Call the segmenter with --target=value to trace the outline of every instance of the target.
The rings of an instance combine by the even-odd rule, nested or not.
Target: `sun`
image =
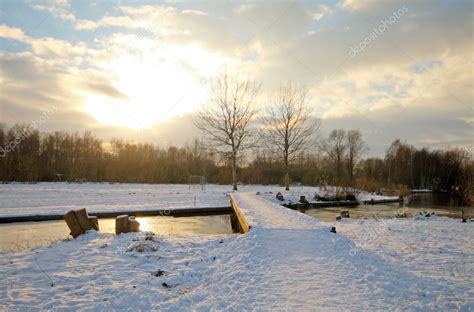
[[[149,48],[138,55],[132,51],[128,51],[111,60],[107,65],[107,69],[111,75],[118,78],[114,86],[117,90],[126,95],[129,99],[118,99],[90,93],[85,95],[86,100],[83,110],[91,115],[103,125],[115,126],[138,129],[151,127],[172,117],[194,111],[207,97],[209,79],[226,65],[227,60],[219,55],[208,52],[196,45],[186,46],[169,45],[161,48]]]

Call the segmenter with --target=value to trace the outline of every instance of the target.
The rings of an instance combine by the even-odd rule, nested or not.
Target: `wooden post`
[[[64,215],[64,219],[66,222],[70,230],[70,235],[74,237],[75,238],[81,234],[83,234],[83,231],[75,216],[75,212],[71,210],[72,211],[70,211]]]
[[[121,215],[116,218],[116,234],[132,232],[138,232],[140,224],[133,216],[129,217],[128,215]]]
[[[70,230],[70,234],[75,238],[80,235],[85,233],[87,231],[92,229],[99,230],[98,221],[96,217],[89,217],[87,213],[86,209],[81,209],[74,211],[72,210],[65,214],[64,218]]]
[[[96,230],[99,231],[99,225],[97,216],[89,216],[89,218],[93,223]]]
[[[125,233],[128,231],[128,215],[119,215],[121,216],[117,216],[116,221],[115,230],[116,234]]]
[[[90,219],[86,211],[86,209],[79,209],[81,210],[76,210],[75,213],[77,219],[82,229],[83,228],[85,230],[93,229],[98,230],[98,228],[96,228],[95,223],[91,220]]]
[[[341,213],[341,217],[344,218],[350,218],[350,215],[348,210],[342,210]]]
[[[308,204],[308,201],[307,201],[305,196],[304,195],[300,195],[300,199],[299,202],[303,204]]]
[[[131,232],[138,232],[140,231],[139,226],[140,228],[140,223],[133,217],[129,217],[128,222],[128,231]]]

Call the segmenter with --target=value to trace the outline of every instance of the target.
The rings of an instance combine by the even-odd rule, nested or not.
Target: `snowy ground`
[[[280,206],[255,195],[255,191],[265,191],[263,187],[247,192],[241,191],[234,194],[252,228],[246,235],[157,236],[147,237],[145,233],[115,235],[92,232],[73,241],[62,242],[32,250],[0,255],[0,310],[73,309],[108,310],[112,309],[139,310],[157,309],[174,311],[179,310],[306,310],[453,310],[470,311],[474,309],[474,251],[471,244],[474,239],[474,223],[462,223],[458,220],[438,217],[427,220],[351,220],[336,224],[338,234],[329,233],[330,224]]]
[[[65,213],[73,209],[87,208],[88,212],[99,211],[167,208],[210,207],[229,206],[229,202],[226,193],[232,189],[230,185],[206,185],[204,190],[198,185],[160,184],[133,184],[85,183],[81,184],[75,183],[43,183],[31,184],[14,183],[10,184],[0,184],[0,216],[13,215]],[[322,195],[326,192],[320,191],[318,187],[294,186],[290,192],[279,186],[245,185],[239,189],[250,191],[261,192],[263,197],[276,202],[275,195],[278,191],[282,192],[286,199],[298,201],[300,195],[305,195],[309,200],[317,193]],[[365,193],[359,194],[360,199],[378,198],[378,196]],[[331,189],[327,192],[331,193]]]
[[[153,184],[120,184],[98,183],[49,183],[27,184],[14,183],[10,184],[0,184],[0,215],[32,214],[41,213],[65,213],[71,209],[87,208],[89,212],[96,211],[170,208],[224,206],[229,205],[225,192],[229,190],[229,186],[222,186],[210,185],[206,190],[202,191],[199,185],[187,186],[189,185]]]

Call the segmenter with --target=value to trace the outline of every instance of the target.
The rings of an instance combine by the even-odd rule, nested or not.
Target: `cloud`
[[[318,21],[322,19],[324,17],[329,14],[333,11],[330,6],[326,5],[319,5],[315,11],[311,12],[311,16],[312,16],[314,20]]]
[[[86,20],[80,19],[82,20],[77,20],[77,22],[75,24],[75,28],[79,30],[94,30],[98,28],[99,26],[97,22],[92,20]]]
[[[79,98],[75,90],[75,83],[76,77],[55,67],[54,63],[49,62],[28,52],[19,53],[1,54],[2,64],[0,71],[0,75],[2,82],[2,95],[0,99],[1,103],[7,102],[14,103],[18,106],[25,107],[32,109],[42,109],[53,104],[66,110],[76,108],[78,103]],[[17,115],[12,110],[11,114]]]
[[[81,43],[74,45],[67,41],[54,39],[55,38],[42,38],[29,41],[31,46],[34,53],[39,56],[49,57],[56,58],[70,58],[70,60],[73,60],[74,56],[79,56],[84,55],[87,51],[85,44]]]
[[[380,1],[374,0],[366,0],[362,1],[354,0],[342,0],[337,4],[341,7],[347,10],[352,11],[362,11],[370,9],[376,6]],[[386,1],[382,4],[389,4],[389,1]]]
[[[71,44],[69,41],[56,39],[51,37],[38,38],[34,38],[27,35],[20,29],[2,24],[0,27],[0,38],[2,38],[19,41],[28,44],[31,48],[34,54],[38,56],[55,59],[59,59],[60,64],[65,61],[68,63],[72,63],[78,61],[74,58],[83,56],[91,52],[83,42],[79,42],[75,44]]]
[[[116,89],[112,81],[105,76],[98,75],[94,70],[82,70],[75,67],[64,66],[64,64],[58,64],[58,60],[51,61],[31,52],[23,52],[21,53],[6,53],[0,54],[2,65],[0,69],[1,92],[0,101],[2,112],[6,117],[4,122],[13,123],[34,119],[38,114],[52,106],[57,107],[58,115],[71,116],[75,114],[85,116],[82,110],[89,94],[99,94],[114,99],[129,99],[126,95]],[[99,123],[93,117],[88,114],[87,122],[81,125],[78,121],[85,118],[75,118],[73,124],[78,126],[77,131]],[[63,124],[67,124],[69,120],[64,120]]]
[[[74,22],[75,29],[71,36],[80,35],[84,42],[74,42],[49,36],[36,38],[25,29],[0,24],[0,37],[27,43],[29,51],[2,54],[1,84],[3,93],[0,99],[11,114],[15,114],[15,105],[20,109],[43,107],[47,102],[62,103],[65,111],[77,112],[84,108],[88,96],[93,95],[122,103],[132,111],[138,107],[134,101],[141,94],[143,98],[161,99],[156,103],[164,107],[170,103],[162,99],[181,96],[185,87],[202,78],[204,82],[224,64],[263,83],[263,99],[282,83],[290,81],[306,86],[309,91],[308,101],[313,105],[327,130],[335,127],[360,128],[365,135],[373,153],[382,153],[394,138],[408,139],[411,143],[435,147],[463,144],[472,139],[473,55],[471,4],[465,0],[452,5],[443,2],[353,1],[345,0],[334,4],[317,4],[301,2],[255,2],[238,5],[195,3],[191,6],[184,3],[160,5],[120,5],[117,10],[106,10],[74,19],[67,15],[72,11],[67,3],[35,4],[35,10],[47,11],[60,19]],[[349,56],[350,48],[367,38],[376,27],[406,4],[408,11],[354,57]],[[198,134],[186,126],[184,117],[168,123],[159,130],[162,141],[167,135],[177,142],[183,142]],[[120,131],[125,135],[125,129],[101,125],[92,118],[83,122],[105,133]],[[152,138],[156,129],[141,130],[141,138]],[[200,103],[192,95],[183,106],[194,107]]]
[[[94,93],[100,94],[112,98],[124,100],[130,100],[130,98],[126,95],[119,91],[113,86],[107,83],[103,82],[86,82],[84,88],[85,86],[85,90],[90,91]]]
[[[194,15],[206,16],[209,15],[205,12],[197,10],[183,10],[182,12],[183,14]]]
[[[35,10],[49,12],[53,16],[60,19],[68,21],[74,22],[76,18],[70,11],[70,6],[68,0],[53,0],[55,1],[50,1],[44,4],[33,4],[29,5]]]
[[[165,24],[167,18],[175,16],[177,13],[174,8],[157,5],[152,6],[148,5],[139,7],[121,6],[119,8],[123,15],[116,15],[114,16],[106,15],[96,21],[90,20],[78,20],[75,25],[76,29],[81,30],[93,30],[104,27],[104,28],[115,27],[129,29],[149,29],[153,21],[157,22],[163,19]]]
[[[1,24],[0,27],[0,37],[2,38],[20,41],[24,42],[30,40],[30,37],[26,35],[25,34],[20,28],[11,27],[5,24]]]

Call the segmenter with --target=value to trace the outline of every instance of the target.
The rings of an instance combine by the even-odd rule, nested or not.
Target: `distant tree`
[[[347,149],[346,132],[344,129],[334,129],[329,135],[329,136],[321,145],[322,150],[327,153],[327,154],[334,164],[336,172],[336,177],[341,180],[342,176],[342,167],[345,155]]]
[[[386,182],[386,164],[384,160],[379,158],[367,158],[369,159],[362,160],[361,168],[362,170],[361,175],[363,178],[381,182],[381,183],[385,184]]]
[[[240,77],[231,77],[225,72],[211,83],[210,96],[210,100],[200,108],[193,119],[193,124],[205,134],[210,148],[217,153],[222,155],[229,160],[232,172],[232,179],[233,189],[237,191],[237,162],[240,152],[252,146],[252,139],[254,132],[249,126],[256,113],[255,105],[259,92],[260,86]]]
[[[413,146],[406,144],[402,143],[399,139],[396,139],[387,150],[386,157],[385,157],[388,167],[388,171],[387,184],[395,183],[396,184],[403,184],[408,185],[412,187],[414,186],[413,179],[413,161],[415,149]]]
[[[291,84],[289,84],[281,87],[277,96],[267,107],[266,115],[263,119],[263,142],[278,160],[282,161],[284,166],[284,182],[286,190],[289,190],[290,178],[290,166],[292,162],[301,156],[304,151],[308,149],[311,137],[319,129],[319,120],[313,118],[311,109],[306,101],[306,91]]]
[[[0,123],[0,181],[8,180],[7,179],[6,158],[7,157],[6,144],[6,131],[4,130],[6,127],[4,123]]]
[[[349,179],[352,183],[354,175],[354,169],[355,165],[360,158],[363,152],[366,147],[362,137],[361,131],[357,130],[348,130],[346,136],[348,153],[347,158],[348,171],[349,175]]]

